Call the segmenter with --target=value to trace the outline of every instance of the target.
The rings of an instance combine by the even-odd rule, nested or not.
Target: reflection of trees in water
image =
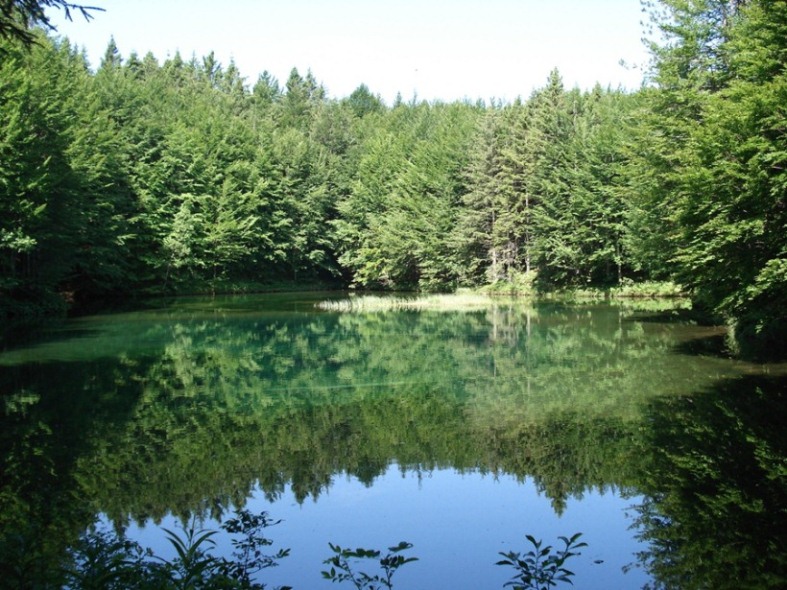
[[[787,419],[787,380],[783,378],[747,377],[723,382],[694,395],[654,400],[647,409],[648,434],[645,442],[652,451],[640,478],[646,499],[639,511],[638,527],[640,536],[649,543],[649,550],[640,555],[640,561],[664,588],[784,588],[787,584],[787,432],[783,427]]]
[[[148,446],[155,452],[131,452],[128,457],[146,456],[145,466],[157,463],[170,479],[145,488],[154,495],[192,483],[194,494],[179,494],[194,506],[207,489],[225,502],[228,492],[218,493],[228,482],[247,493],[256,479],[268,496],[275,497],[290,483],[298,499],[321,494],[336,472],[348,472],[369,483],[392,462],[419,468],[448,467],[502,471],[534,477],[560,508],[569,494],[580,494],[587,486],[621,483],[621,477],[597,476],[611,463],[619,474],[626,461],[612,461],[629,442],[632,425],[620,422],[635,420],[642,378],[631,374],[646,355],[656,376],[644,380],[665,385],[671,340],[668,336],[648,340],[642,327],[609,310],[551,310],[538,314],[518,306],[502,310],[457,314],[408,312],[309,316],[292,321],[241,323],[204,321],[176,325],[160,359],[146,372],[144,393],[137,407],[136,427],[117,448],[134,449],[156,432],[168,434],[166,446],[154,439]],[[117,514],[139,502],[134,482],[145,477],[131,468],[130,494],[117,494]],[[209,449],[213,481],[197,485],[205,476],[199,466],[206,451],[189,453],[188,448]],[[164,501],[161,514],[172,506]]]
[[[133,405],[139,394],[139,381],[128,378],[133,374],[128,363],[104,360],[89,364],[36,365],[0,370],[0,392],[9,392],[0,398],[0,549],[0,571],[11,588],[14,584],[12,572],[16,572],[32,587],[49,587],[49,580],[35,576],[52,571],[51,565],[62,558],[64,547],[73,542],[92,520],[98,509],[98,494],[85,482],[90,470],[102,470],[106,464],[119,467],[106,453],[113,454],[112,441],[115,433],[123,431],[132,421]],[[118,381],[124,381],[123,395],[119,395]],[[104,478],[110,481],[110,474],[105,472]]]
[[[26,392],[36,400],[4,417],[3,456],[21,456],[24,470],[4,469],[2,519],[39,519],[38,506],[49,505],[52,518],[74,534],[96,511],[105,511],[118,526],[175,513],[185,518],[196,511],[219,519],[229,506],[242,506],[257,484],[269,498],[279,497],[289,485],[298,500],[324,493],[337,473],[350,473],[369,485],[394,462],[406,469],[456,468],[531,477],[560,513],[569,496],[578,496],[591,487],[633,486],[642,454],[640,408],[646,398],[699,388],[730,369],[727,362],[672,356],[681,326],[639,322],[625,311],[603,308],[501,308],[465,313],[396,312],[204,319],[129,325],[126,345],[118,344],[119,325],[110,331],[111,345],[102,346],[98,335],[88,348],[99,357],[4,369],[11,391]],[[126,351],[115,359],[103,356],[107,349]],[[31,441],[23,451],[19,440]]]

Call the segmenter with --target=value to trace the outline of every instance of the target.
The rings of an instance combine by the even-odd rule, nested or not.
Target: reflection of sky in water
[[[513,477],[460,473],[450,470],[404,474],[394,465],[369,488],[353,477],[336,476],[330,489],[315,501],[308,499],[299,506],[288,489],[277,502],[268,503],[259,492],[245,506],[253,512],[268,511],[271,516],[284,522],[267,530],[267,536],[274,541],[270,553],[289,546],[292,554],[280,562],[280,567],[264,570],[262,580],[271,587],[287,584],[299,589],[328,588],[335,585],[321,578],[322,562],[331,555],[329,541],[344,547],[384,548],[405,540],[415,544],[405,555],[419,556],[419,561],[406,565],[394,578],[396,588],[436,588],[469,589],[500,588],[514,574],[514,569],[495,565],[501,551],[529,551],[526,533],[558,548],[563,545],[557,538],[580,532],[589,546],[565,565],[576,574],[574,587],[586,589],[641,588],[649,579],[638,567],[624,574],[621,568],[635,561],[634,553],[644,548],[634,539],[626,509],[639,502],[639,498],[621,498],[617,491],[589,491],[580,499],[569,499],[564,513],[557,517],[547,497],[538,493],[531,480],[519,484]],[[171,550],[160,531],[151,526],[141,529],[132,525],[127,534],[162,555],[171,556]],[[375,561],[360,567],[373,575]],[[169,517],[161,524],[171,529],[177,525]]]

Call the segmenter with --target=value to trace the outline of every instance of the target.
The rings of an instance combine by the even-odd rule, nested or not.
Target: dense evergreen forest
[[[448,291],[461,287],[538,288],[608,287],[643,280],[674,280],[690,290],[697,305],[729,322],[739,343],[758,341],[760,350],[784,350],[787,312],[787,3],[776,0],[664,0],[646,3],[652,26],[652,64],[649,79],[638,93],[598,87],[588,92],[566,88],[555,70],[540,89],[513,103],[395,101],[389,106],[363,84],[345,98],[330,98],[313,73],[294,70],[283,83],[265,72],[251,84],[233,64],[219,64],[213,55],[185,60],[178,53],[161,64],[153,54],[123,56],[112,40],[94,70],[78,47],[48,32],[29,30],[33,44],[1,30],[0,41],[0,316],[4,325],[90,302],[150,294],[223,291],[320,284],[376,289]]]

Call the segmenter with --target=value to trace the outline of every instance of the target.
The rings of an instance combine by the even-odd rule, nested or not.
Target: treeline
[[[5,39],[0,42],[0,313],[6,321],[77,303],[130,294],[263,288],[276,284],[326,283],[367,288],[437,290],[486,285],[515,289],[531,283],[542,289],[614,285],[633,280],[672,279],[690,289],[701,306],[730,320],[739,336],[756,336],[770,349],[783,345],[787,292],[787,129],[785,61],[787,46],[787,7],[774,0],[665,0],[649,8],[660,39],[653,43],[651,83],[635,94],[597,87],[589,92],[565,88],[557,70],[551,73],[544,87],[513,104],[384,102],[363,85],[345,99],[330,98],[314,76],[293,70],[283,85],[267,73],[248,84],[234,64],[220,65],[213,55],[186,61],[178,54],[161,63],[152,55],[123,57],[112,41],[95,72],[70,42],[40,35],[32,47]]]

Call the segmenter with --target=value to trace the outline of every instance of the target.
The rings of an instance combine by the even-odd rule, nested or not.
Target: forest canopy
[[[185,60],[177,53],[162,63],[153,55],[122,54],[112,39],[95,70],[69,41],[27,26],[42,17],[18,20],[34,44],[6,32],[10,10],[27,3],[2,3],[0,84],[0,313],[4,324],[62,310],[66,305],[151,294],[261,288],[284,283],[295,286],[318,283],[373,289],[448,291],[461,287],[536,285],[540,290],[615,286],[641,280],[675,280],[690,290],[697,304],[729,322],[740,342],[759,342],[762,350],[783,349],[787,292],[787,79],[787,3],[772,0],[665,0],[648,4],[655,32],[651,82],[634,94],[599,86],[589,91],[565,88],[558,70],[528,97],[509,104],[403,102],[388,105],[363,84],[345,98],[330,98],[313,73],[294,70],[281,82],[266,72],[250,83],[232,62],[221,65],[213,54]],[[38,4],[76,7],[61,2]]]

